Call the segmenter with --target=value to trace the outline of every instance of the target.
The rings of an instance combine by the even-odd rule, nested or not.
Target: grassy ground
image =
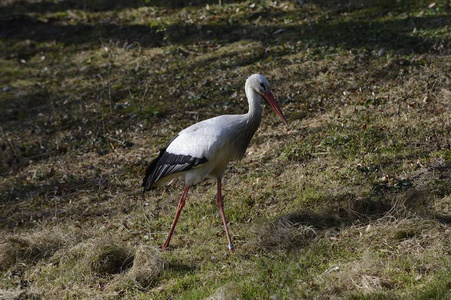
[[[444,1],[308,1],[300,7],[291,2],[211,2],[189,1],[26,1],[2,0],[0,6],[0,103],[0,299],[49,298],[202,299],[210,296],[222,299],[350,298],[355,299],[442,299],[451,297],[451,73],[451,21]],[[268,78],[290,124],[289,130],[266,108],[263,122],[243,160],[230,165],[224,181],[225,209],[237,253],[229,254],[216,203],[214,181],[204,181],[191,191],[168,252],[157,249],[165,239],[183,186],[177,184],[152,191],[142,200],[139,186],[146,166],[175,133],[194,122],[221,114],[246,112],[244,83],[248,75],[259,72]]]

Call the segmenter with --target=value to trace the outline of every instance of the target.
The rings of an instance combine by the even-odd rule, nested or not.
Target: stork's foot
[[[167,252],[168,250],[168,246],[167,246],[163,244],[164,245],[160,245],[159,248],[160,248],[164,251],[162,252]]]
[[[233,245],[234,244],[229,244],[228,246],[229,250],[231,253],[235,253],[235,249]]]

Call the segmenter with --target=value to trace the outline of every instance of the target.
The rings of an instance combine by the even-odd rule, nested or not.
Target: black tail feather
[[[161,148],[160,151],[159,155],[157,158],[153,159],[149,165],[146,170],[145,177],[143,178],[142,187],[144,188],[143,191],[147,191],[151,189],[151,185],[155,182],[150,182],[153,180],[149,180],[149,179],[153,173],[157,165],[159,160],[163,155],[166,150],[166,148]]]

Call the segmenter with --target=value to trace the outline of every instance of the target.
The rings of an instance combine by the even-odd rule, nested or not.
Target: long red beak
[[[272,108],[279,117],[280,117],[287,127],[289,126],[287,121],[278,103],[271,92],[268,92],[264,94],[263,97]]]

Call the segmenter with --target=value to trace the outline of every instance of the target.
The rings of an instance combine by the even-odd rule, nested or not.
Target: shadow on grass
[[[112,204],[111,194],[117,187],[106,178],[102,177],[94,177],[86,178],[70,177],[63,182],[58,179],[52,179],[49,183],[41,184],[33,183],[23,184],[17,183],[9,190],[0,189],[0,223],[2,228],[9,229],[21,227],[26,228],[35,226],[41,222],[65,219],[79,220],[80,222],[84,222],[94,217],[107,216],[111,216],[121,212],[116,206]],[[121,210],[123,212],[130,208],[128,207]],[[109,202],[109,205],[102,205]]]
[[[210,5],[240,3],[247,2],[243,0],[223,0],[221,1],[215,0],[136,0],[124,1],[126,0],[112,0],[108,1],[104,0],[88,1],[66,0],[55,2],[22,2],[9,4],[1,8],[2,15],[9,11],[13,11],[22,13],[33,12],[56,12],[71,9],[82,10],[86,12],[115,11],[126,9],[134,9],[145,6],[150,6],[166,8],[171,8],[196,7]],[[419,5],[428,6],[430,3],[426,1],[412,1],[404,0],[398,1],[382,0],[358,0],[354,1],[344,0],[303,0],[302,4],[310,3],[323,9],[335,12],[349,12],[372,7],[380,9],[392,10],[399,9],[397,10],[407,9],[414,5]],[[302,10],[302,5],[297,6]]]
[[[33,1],[28,2],[24,1],[20,1],[12,2],[8,5],[4,5],[0,6],[0,14],[4,19],[8,14],[26,13],[62,12],[69,9],[95,12],[114,10],[116,11],[131,8],[136,8],[153,4],[153,3],[146,4],[146,0],[132,0],[128,1],[120,0],[104,1],[100,0],[90,1],[64,0],[66,1],[41,1],[37,2]]]
[[[131,42],[129,43],[137,42],[146,47],[162,47],[164,35],[158,32],[157,28],[150,28],[150,26],[136,25],[101,24],[89,25],[85,24],[67,25],[56,24],[52,21],[44,22],[24,16],[18,16],[11,20],[7,21],[3,31],[0,36],[10,42],[15,41],[30,40],[38,42],[49,42],[54,41],[58,43],[64,43],[66,46],[71,45],[79,45],[83,47],[90,46],[97,46],[103,41],[108,41],[112,40],[122,43]],[[35,54],[29,51],[28,56]]]
[[[451,193],[451,163],[439,160],[426,168],[416,171],[408,175],[413,184],[403,188],[390,187],[386,186],[382,189],[377,183],[370,194],[365,197],[352,194],[343,194],[330,197],[321,202],[326,205],[321,205],[314,210],[302,210],[282,215],[258,225],[254,229],[255,243],[264,249],[269,251],[278,250],[290,251],[302,248],[310,244],[318,236],[339,237],[341,230],[355,224],[364,225],[375,220],[386,217],[393,218],[408,218],[414,216],[447,224],[451,223],[451,216],[445,205],[440,205],[442,200],[446,203],[446,199]],[[446,207],[444,211],[440,210],[442,206]]]
[[[319,208],[315,210],[302,210],[282,215],[272,220],[259,225],[255,229],[255,234],[256,244],[267,250],[279,250],[290,251],[302,248],[310,244],[318,236],[326,234],[330,236],[338,236],[342,229],[357,223],[364,224],[371,220],[379,218],[385,215],[392,209],[392,205],[388,201],[371,197],[357,200],[355,195],[341,195],[338,197],[326,200],[325,203],[333,203],[333,207]]]
[[[186,264],[180,261],[170,261],[166,263],[166,268],[172,272],[184,274],[194,272],[196,269],[196,267],[191,265]]]
[[[88,46],[93,44],[97,45],[102,40],[112,40],[121,43],[129,43],[138,42],[144,47],[159,47],[166,44],[165,38],[173,45],[184,45],[214,40],[223,43],[230,43],[244,39],[258,41],[266,45],[276,45],[289,42],[305,42],[312,46],[319,46],[338,47],[346,49],[354,49],[358,48],[377,49],[383,47],[387,50],[403,53],[426,53],[443,39],[431,36],[427,37],[412,33],[414,29],[425,30],[436,30],[451,25],[451,20],[442,16],[401,17],[390,21],[374,21],[375,17],[381,17],[370,12],[361,17],[340,21],[336,19],[325,19],[315,23],[311,22],[304,25],[292,25],[288,24],[272,25],[258,25],[248,24],[260,18],[276,18],[282,20],[286,18],[296,19],[303,17],[295,12],[272,12],[268,7],[262,11],[251,12],[232,24],[226,19],[208,24],[188,24],[181,21],[171,24],[165,25],[165,30],[145,25],[120,25],[114,22],[104,22],[92,25],[82,24],[71,25],[49,20],[45,21],[25,15],[16,15],[6,22],[1,22],[3,28],[1,37],[10,40],[56,41],[68,45],[77,45]]]
[[[179,21],[168,25],[164,29],[142,25],[122,25],[111,21],[94,24],[64,24],[57,20],[44,20],[18,12],[7,20],[0,19],[2,30],[0,34],[8,46],[3,49],[8,52],[2,54],[8,59],[27,59],[43,52],[61,51],[61,44],[67,55],[76,50],[69,46],[85,49],[91,47],[97,48],[102,41],[115,42],[121,45],[130,45],[137,43],[146,48],[160,47],[169,44],[175,46],[196,45],[213,41],[224,44],[236,42],[244,39],[261,43],[264,49],[291,43],[291,47],[286,47],[273,53],[262,51],[244,58],[233,54],[208,59],[201,64],[208,65],[216,62],[221,69],[222,62],[233,57],[233,63],[227,62],[225,68],[241,67],[255,64],[271,56],[280,57],[310,48],[314,50],[326,48],[379,50],[383,48],[388,51],[420,54],[437,51],[448,52],[450,39],[431,36],[423,36],[412,33],[415,28],[428,31],[438,30],[451,24],[451,19],[440,16],[428,16],[399,18],[388,21],[373,21],[372,12],[364,13],[364,16],[337,22],[337,18],[323,19],[317,22],[312,21],[302,25],[293,25],[281,23],[277,25],[252,25],[253,22],[260,19],[277,18],[278,20],[303,18],[298,11],[290,12],[272,11],[267,7],[260,10],[251,12],[239,17],[236,23],[231,23],[229,19],[224,19],[200,26]],[[30,101],[12,97],[7,101],[9,109],[1,110],[2,122],[19,120],[37,115],[42,110],[49,108],[48,91],[38,91],[30,96]],[[30,10],[43,11],[62,11],[78,5],[70,2],[24,4]],[[41,99],[43,105],[30,109],[26,104],[35,102]],[[401,65],[392,65],[385,70],[391,70],[393,74],[398,74],[394,70],[406,67]],[[121,9],[138,4],[126,4],[120,1],[116,8]],[[3,12],[10,11],[15,5],[2,7]],[[43,42],[55,42],[44,47],[38,44]],[[114,94],[112,98],[121,100],[124,96]],[[30,115],[27,111],[34,111]]]
[[[84,178],[82,179],[74,179],[63,183],[58,181],[48,184],[43,185],[29,184],[18,186],[9,191],[2,195],[2,203],[22,201],[28,198],[38,196],[44,196],[48,195],[57,196],[68,195],[66,194],[74,193],[81,189],[92,189],[95,185],[94,180],[89,180]]]
[[[1,7],[0,8],[0,16],[7,16],[10,12],[21,13],[29,13],[56,12],[65,11],[69,9],[76,10],[81,10],[85,12],[118,11],[126,9],[135,9],[146,6],[152,6],[164,8],[180,8],[194,6],[205,6],[206,4],[213,5],[218,4],[218,0],[153,0],[149,1],[143,0],[100,0],[90,1],[64,0],[66,1],[46,2],[26,2],[22,1]],[[223,0],[222,3],[224,4],[246,2],[243,0]]]
[[[390,0],[355,0],[351,1],[347,0],[305,0],[304,2],[308,3],[312,3],[321,8],[335,12],[350,12],[363,9],[372,8],[376,8],[383,11],[391,11],[389,10],[402,11],[408,9],[414,6],[420,6],[425,8],[431,3],[424,0],[415,1],[405,0],[392,1]]]

